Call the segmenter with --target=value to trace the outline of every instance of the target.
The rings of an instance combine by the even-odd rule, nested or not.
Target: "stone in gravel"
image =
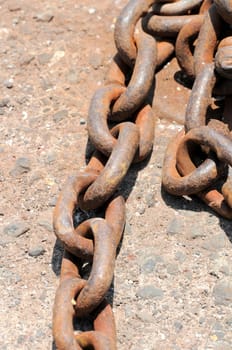
[[[153,285],[148,285],[146,286],[141,288],[137,291],[136,295],[139,297],[146,299],[154,298],[161,299],[163,298],[163,295],[164,293],[162,289],[154,287]]]
[[[174,218],[173,218],[169,224],[169,225],[167,229],[167,233],[168,235],[172,235],[179,234],[183,232],[184,224],[182,220],[180,218],[176,217]]]
[[[32,248],[28,251],[29,256],[33,257],[37,257],[44,254],[45,253],[45,249],[41,246],[36,246]]]
[[[90,56],[89,61],[90,65],[96,70],[101,66],[102,66],[102,55],[100,53],[96,52],[94,53]]]
[[[37,221],[38,225],[42,226],[43,227],[47,230],[51,232],[53,232],[52,215],[52,211],[51,209],[46,211],[45,211],[41,213]]]
[[[24,174],[24,173],[28,173],[31,169],[30,164],[30,160],[28,158],[24,157],[21,157],[16,160],[15,167],[10,171],[10,175],[14,176],[18,176]]]
[[[178,264],[174,263],[170,263],[172,264],[168,264],[167,267],[167,273],[173,275],[177,275],[179,273],[179,269]]]
[[[13,79],[8,79],[3,82],[3,83],[5,87],[9,89],[13,88]]]
[[[183,263],[186,259],[186,255],[180,251],[177,251],[175,254],[175,259],[179,261],[181,263]]]
[[[213,297],[214,295],[216,305],[230,305],[232,301],[232,281],[230,280],[222,280],[217,282],[213,290]]]
[[[53,88],[53,83],[47,78],[43,77],[41,80],[41,86],[44,91],[45,89],[45,91]]]
[[[0,100],[0,107],[7,107],[10,103],[10,99],[8,98],[4,98]]]
[[[54,162],[56,159],[56,153],[54,151],[50,151],[46,156],[45,160],[45,164],[50,164],[54,163]]]
[[[176,331],[176,332],[180,332],[182,330],[183,326],[181,322],[177,321],[174,322],[174,327]]]
[[[154,322],[154,317],[151,312],[147,311],[143,311],[143,310],[137,313],[136,314],[137,318],[141,320],[141,321],[146,323],[150,323]]]
[[[55,207],[57,202],[57,198],[58,197],[54,196],[50,198],[48,204],[50,207]]]
[[[54,122],[57,122],[55,123],[59,122],[64,119],[68,116],[68,111],[66,110],[62,110],[57,112],[56,112],[53,117]]]
[[[131,235],[132,233],[131,225],[127,222],[126,222],[124,230],[124,235],[126,236],[127,235]]]
[[[69,83],[74,84],[76,84],[80,82],[80,77],[77,72],[78,71],[74,69],[70,69],[67,75],[67,79]]]
[[[39,22],[49,22],[54,18],[54,14],[50,11],[47,11],[45,12],[38,13],[32,17],[37,20]]]
[[[21,221],[15,221],[6,226],[3,231],[4,231],[5,234],[15,237],[18,237],[22,235],[28,231],[30,230],[30,228],[25,222]]]
[[[155,207],[154,206],[156,202],[154,193],[148,193],[145,197],[146,203],[148,207],[149,208]]]
[[[144,204],[140,204],[137,209],[139,214],[139,215],[143,215],[144,214],[146,209]]]
[[[4,111],[5,112],[3,108],[0,108],[0,115],[4,115]]]
[[[85,125],[86,124],[86,120],[83,118],[81,118],[80,121],[80,125]]]
[[[38,56],[38,60],[39,64],[47,64],[51,59],[53,55],[54,54],[47,53],[43,53],[39,55]]]
[[[10,1],[8,0],[8,7],[9,11],[10,11],[12,12],[21,10],[21,7],[18,0],[14,0]]]
[[[200,226],[199,223],[191,223],[193,224],[189,225],[187,232],[187,236],[188,238],[193,240],[197,238],[205,237],[205,234],[203,226]]]
[[[53,227],[51,223],[51,222],[44,220],[40,220],[38,221],[38,225],[40,225],[40,226],[45,228],[47,230],[51,232],[53,232]]]
[[[219,234],[218,234],[215,236],[210,237],[210,238],[203,242],[202,247],[203,248],[210,251],[217,251],[224,248],[228,245],[228,239],[223,232]]]
[[[227,326],[232,327],[232,318],[230,318],[226,320],[226,325],[229,325]]]
[[[155,259],[150,258],[142,265],[141,270],[141,272],[147,274],[145,273],[149,273],[153,272],[156,265],[157,261],[153,260]]]
[[[220,267],[219,270],[219,271],[225,275],[226,276],[232,276],[232,266],[230,265],[224,265]]]
[[[229,344],[225,342],[219,341],[220,342],[216,342],[209,344],[211,345],[210,349],[215,350],[231,350],[231,344]]]
[[[34,60],[35,56],[31,54],[26,54],[22,56],[20,60],[20,65],[22,66],[26,66],[28,65]]]

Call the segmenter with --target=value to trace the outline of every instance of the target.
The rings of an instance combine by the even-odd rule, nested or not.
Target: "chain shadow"
[[[139,163],[133,164],[130,167],[127,174],[120,184],[116,192],[116,195],[122,195],[126,201],[132,191],[136,181],[138,174],[149,163],[151,156],[151,152],[150,155],[143,161]],[[64,249],[61,240],[57,239],[53,248],[53,252],[51,261],[52,269],[56,276],[59,277],[60,273],[62,260]],[[104,217],[104,210],[93,210],[88,213],[81,210],[77,209],[74,215],[74,226],[76,226],[83,221],[92,217]],[[83,320],[74,320],[74,329],[77,330],[87,331],[93,329],[93,321],[90,316],[90,318]],[[111,285],[106,295],[106,299],[113,308],[114,298],[114,277],[111,284]],[[86,162],[87,164],[94,149],[92,145],[89,140],[87,140],[86,147]],[[123,232],[122,237],[117,250],[117,255],[119,255],[123,240]],[[52,350],[57,350],[56,346],[53,340],[52,346]],[[86,272],[85,279],[87,279],[90,272]]]
[[[216,216],[219,220],[219,225],[226,235],[231,244],[232,244],[232,223],[229,219],[223,218],[196,196],[175,196],[168,193],[162,186],[161,190],[161,194],[162,198],[167,206],[173,208],[177,210],[186,210],[190,211],[199,212],[205,211],[212,215]]]

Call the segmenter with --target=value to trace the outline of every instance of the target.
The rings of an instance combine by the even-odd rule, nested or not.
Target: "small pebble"
[[[53,55],[54,54],[47,53],[43,53],[39,55],[38,56],[38,60],[39,64],[44,65],[42,64],[47,64],[51,59]]]
[[[102,55],[99,53],[96,52],[94,53],[90,56],[89,61],[90,65],[96,70],[101,66],[102,66]]]
[[[39,220],[38,223],[39,226],[44,227],[47,231],[52,232],[53,232],[53,224],[52,226],[51,222],[44,220]]]
[[[80,121],[80,125],[85,125],[86,124],[86,120],[83,118],[81,118]]]
[[[10,175],[14,176],[18,176],[23,174],[26,173],[27,173],[31,170],[30,161],[29,159],[25,157],[21,157],[16,160],[15,167],[10,171]]]
[[[232,299],[232,281],[230,280],[222,280],[218,282],[217,282],[213,290],[213,297],[214,295],[216,305],[231,305]]]
[[[169,224],[168,228],[167,229],[167,234],[171,236],[174,235],[179,234],[183,232],[184,225],[183,221],[179,218],[175,217],[176,218],[173,218]]]
[[[141,288],[137,291],[136,295],[139,297],[146,299],[154,298],[161,299],[163,298],[163,295],[164,293],[162,289],[154,287],[153,285],[148,285],[146,286]]]
[[[156,201],[155,202],[155,197],[154,193],[148,193],[145,198],[147,206],[149,207],[147,208],[151,208],[155,206],[154,205]]]
[[[176,332],[180,332],[182,330],[183,326],[181,322],[177,321],[174,322],[174,327],[176,331]]]
[[[68,115],[68,111],[66,110],[62,110],[57,112],[56,112],[53,117],[54,122],[56,122],[56,123],[61,121],[67,117]]]
[[[52,12],[49,11],[45,12],[39,13],[32,17],[35,19],[39,22],[49,22],[54,18],[54,14]]]
[[[144,204],[140,204],[137,210],[138,210],[139,215],[143,215],[145,212],[146,208]]]
[[[7,79],[9,80],[5,80],[3,84],[4,84],[5,87],[9,89],[13,88],[13,79]]]
[[[127,235],[131,235],[132,233],[131,225],[127,222],[126,222],[124,230],[124,235],[126,236]]]
[[[154,317],[151,312],[147,311],[143,311],[142,309],[142,311],[137,313],[136,315],[138,319],[139,319],[143,322],[147,323],[151,323],[154,322]]]
[[[31,54],[26,54],[22,56],[20,60],[20,65],[22,66],[26,66],[28,65],[34,60],[35,56]]]
[[[13,0],[12,1],[8,1],[8,7],[9,11],[10,11],[12,12],[21,10],[21,7],[19,3],[17,2],[19,1]]]
[[[25,222],[21,221],[15,221],[6,226],[3,231],[4,231],[5,234],[15,237],[18,237],[22,235],[28,231],[30,230],[30,228]]]
[[[209,238],[202,243],[202,247],[207,250],[212,251],[217,251],[226,247],[227,246],[229,241],[227,237],[226,237],[224,233],[221,233]]]
[[[156,265],[157,261],[153,260],[155,259],[150,258],[142,265],[141,270],[141,272],[147,274],[145,273],[149,273],[153,272]]]
[[[186,259],[186,255],[180,251],[177,251],[175,254],[175,259],[179,261],[181,263],[183,263]]]
[[[48,78],[43,77],[41,80],[41,85],[42,89],[46,91],[52,89],[54,85]]]
[[[58,197],[54,196],[50,198],[48,205],[51,207],[55,207],[57,202],[57,198]]]
[[[73,69],[70,69],[68,73],[67,74],[67,78],[68,82],[72,84],[76,84],[80,82],[80,75],[78,75],[77,70]]]
[[[0,100],[0,107],[2,108],[3,107],[7,107],[10,103],[10,99],[8,98],[4,98]]]
[[[178,264],[172,263],[170,264],[168,264],[167,267],[167,273],[173,275],[177,275],[179,273],[179,269]]]
[[[41,246],[37,246],[32,248],[28,251],[29,256],[33,257],[37,257],[44,254],[45,253],[45,249]]]
[[[194,224],[190,225],[189,229],[187,231],[187,236],[188,238],[193,240],[197,238],[205,237],[204,227],[199,225],[199,223],[192,223]]]
[[[96,11],[96,9],[94,8],[89,8],[88,11],[89,14],[94,14]]]

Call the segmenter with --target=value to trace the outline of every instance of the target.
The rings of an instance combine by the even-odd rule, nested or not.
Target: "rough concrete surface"
[[[0,311],[0,350],[54,349],[52,334],[52,308],[59,277],[60,256],[52,226],[52,214],[57,196],[69,174],[74,174],[79,169],[85,167],[85,150],[87,142],[86,121],[90,100],[95,90],[104,83],[105,74],[115,51],[113,36],[115,20],[126,1],[122,0],[92,2],[88,0],[52,0],[48,1],[10,0],[0,0],[1,21],[0,28],[0,135],[0,187],[1,191],[0,210]],[[228,350],[232,348],[232,288],[231,223],[219,217],[197,199],[172,197],[161,189],[161,177],[163,157],[168,142],[182,126],[176,122],[158,118],[153,152],[148,161],[131,168],[121,187],[127,197],[127,222],[121,248],[117,258],[115,273],[112,289],[113,305],[117,328],[119,350],[163,350]],[[181,95],[181,87],[173,93]]]

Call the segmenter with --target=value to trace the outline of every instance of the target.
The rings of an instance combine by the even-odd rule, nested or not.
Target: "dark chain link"
[[[116,332],[111,306],[106,300],[106,295],[112,282],[117,249],[121,239],[125,223],[125,200],[117,191],[132,163],[144,160],[152,151],[154,137],[155,119],[152,107],[151,96],[154,89],[155,74],[174,53],[182,70],[192,85],[192,89],[185,116],[185,127],[168,146],[164,159],[162,183],[165,189],[172,194],[180,196],[196,194],[218,213],[227,218],[232,218],[232,183],[227,175],[228,166],[232,165],[231,113],[232,76],[232,6],[229,0],[177,0],[169,1],[157,0],[131,0],[118,17],[115,29],[115,43],[118,52],[112,61],[104,86],[98,90],[93,97],[89,108],[88,125],[89,138],[95,149],[85,169],[76,175],[69,178],[60,195],[54,212],[54,227],[57,237],[64,244],[65,250],[62,262],[60,284],[56,294],[53,317],[53,332],[57,349],[62,350],[92,349],[101,350],[116,350]],[[219,95],[224,97],[224,111],[222,116],[216,120],[210,115],[209,108],[214,98]],[[74,214],[79,209],[87,212],[98,211],[99,215],[75,225]],[[83,319],[92,320],[92,330],[81,332],[75,330],[75,322]],[[90,271],[86,278],[86,266]]]

